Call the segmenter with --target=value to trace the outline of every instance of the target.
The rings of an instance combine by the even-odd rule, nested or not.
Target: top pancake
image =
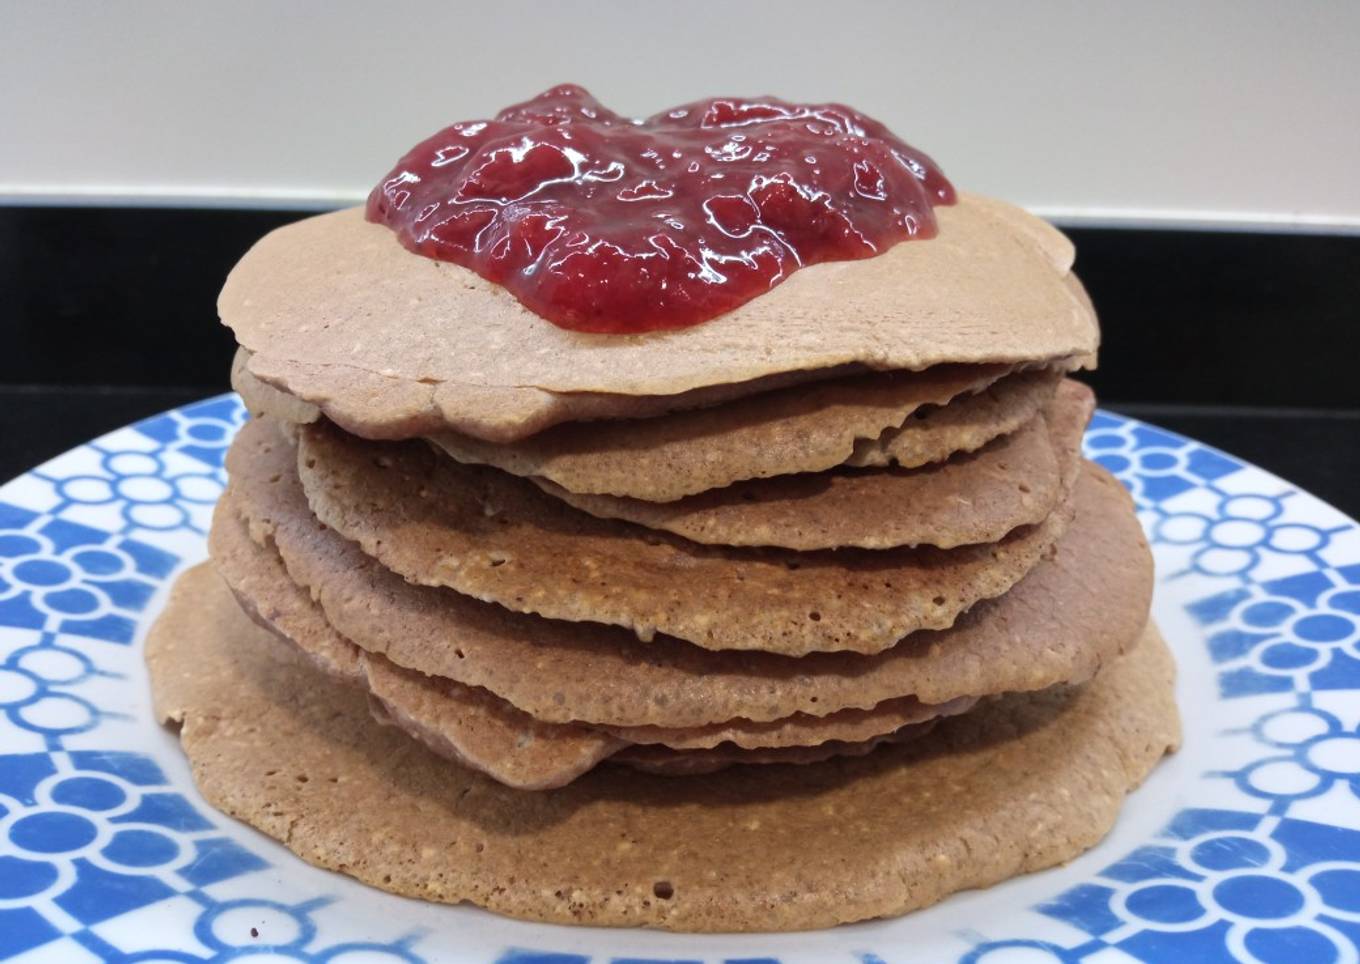
[[[776,288],[725,315],[691,328],[638,335],[591,335],[559,328],[530,312],[503,289],[462,267],[406,252],[388,228],[366,222],[359,208],[323,215],[281,228],[262,239],[232,271],[219,299],[219,312],[242,346],[255,354],[246,362],[251,373],[320,409],[355,433],[387,438],[428,433],[444,426],[495,442],[520,438],[556,421],[583,417],[562,400],[577,393],[611,396],[669,396],[711,386],[738,385],[778,373],[815,371],[855,363],[877,370],[919,370],[945,362],[1022,364],[1095,354],[1099,338],[1093,311],[1071,270],[1074,249],[1059,232],[1018,209],[990,199],[964,196],[957,205],[935,209],[940,231],[933,240],[904,242],[871,259],[822,263],[796,272]]]

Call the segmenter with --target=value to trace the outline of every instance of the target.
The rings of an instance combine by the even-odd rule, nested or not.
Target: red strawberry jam
[[[611,113],[580,87],[565,84],[503,111],[492,120],[455,123],[414,147],[369,195],[367,219],[390,226],[405,247],[421,255],[462,265],[509,290],[524,306],[561,327],[589,332],[628,333],[690,326],[712,319],[771,289],[800,267],[820,262],[870,257],[901,241],[935,235],[933,205],[954,203],[954,189],[930,158],[895,137],[881,124],[840,104],[799,105],[771,98],[717,98],[688,104],[639,121]]]

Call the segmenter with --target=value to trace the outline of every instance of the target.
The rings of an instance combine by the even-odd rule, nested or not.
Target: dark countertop
[[[1355,519],[1360,513],[1360,412],[1113,403],[1107,407],[1202,441],[1268,470],[1337,507]],[[203,389],[0,386],[0,478],[8,479],[89,439],[154,413],[204,397]]]

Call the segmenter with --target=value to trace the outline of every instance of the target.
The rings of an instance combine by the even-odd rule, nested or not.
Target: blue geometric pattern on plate
[[[273,960],[414,962],[457,954],[458,936],[404,925],[410,914],[363,915],[368,892],[331,876],[310,876],[327,892],[300,893],[281,850],[201,804],[171,736],[155,737],[136,640],[176,572],[200,558],[212,508],[223,487],[222,456],[244,414],[235,396],[223,396],[163,414],[69,452],[0,489],[0,961],[216,961],[263,954]],[[1216,765],[1197,777],[1182,808],[1156,833],[1108,864],[998,920],[958,928],[943,938],[960,961],[1354,961],[1360,958],[1360,532],[1354,523],[1268,474],[1180,436],[1101,411],[1086,436],[1087,454],[1116,474],[1132,492],[1158,559],[1159,588],[1199,633],[1216,685],[1196,698],[1217,701]],[[777,953],[711,953],[652,957],[591,951],[556,929],[509,924],[522,938],[470,959],[507,964],[571,964],[669,960],[775,962],[800,958],[884,964],[912,958],[913,944],[865,935],[832,952],[782,943]],[[744,950],[777,937],[741,939]]]

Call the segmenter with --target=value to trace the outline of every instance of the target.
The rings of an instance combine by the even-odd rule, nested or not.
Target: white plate
[[[910,960],[988,962],[1166,960],[1356,961],[1360,935],[1360,528],[1337,511],[1260,470],[1184,438],[1114,415],[1098,413],[1086,438],[1087,452],[1131,487],[1159,566],[1154,614],[1178,656],[1186,742],[1131,798],[1116,828],[1100,846],[1064,867],[961,895],[905,918],[798,935],[693,936],[524,924],[468,907],[434,906],[386,895],[302,863],[273,841],[213,811],[196,792],[176,740],[153,722],[139,645],[177,571],[201,559],[211,507],[222,487],[221,456],[244,413],[232,395],[166,413],[73,450],[0,488],[0,960],[53,962],[275,960],[346,962],[427,961],[528,964],[642,961],[887,964]]]

